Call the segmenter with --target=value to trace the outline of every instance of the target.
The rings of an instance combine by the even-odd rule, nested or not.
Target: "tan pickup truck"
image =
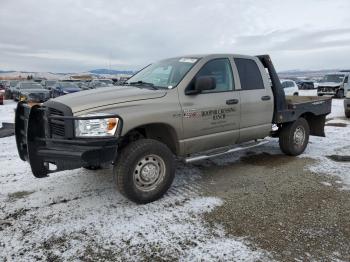
[[[175,172],[175,156],[187,162],[192,162],[260,145],[268,142],[262,139],[269,136],[279,137],[281,151],[289,155],[300,155],[308,145],[309,135],[324,136],[325,116],[331,112],[331,98],[286,96],[269,56],[265,55],[256,57],[230,54],[219,55],[187,56],[163,60],[150,65],[134,75],[123,86],[84,91],[50,100],[41,105],[30,107],[25,103],[19,102],[16,113],[16,137],[19,156],[30,163],[34,177],[44,177],[53,172],[81,167],[95,169],[108,162],[113,164],[116,185],[123,195],[138,203],[146,203],[159,199],[171,187]]]

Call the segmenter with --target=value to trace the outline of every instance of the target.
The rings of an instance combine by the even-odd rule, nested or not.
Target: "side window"
[[[240,78],[241,86],[242,90],[264,89],[263,79],[262,78],[261,73],[255,61],[250,59],[239,58],[235,58],[234,60],[236,64]]]
[[[348,83],[348,80],[349,76],[346,76],[344,80],[344,83]]]
[[[210,61],[203,66],[197,74],[195,78],[202,76],[210,76],[215,78],[216,80],[216,89],[212,90],[209,90],[202,92],[205,93],[222,92],[229,91],[233,90],[233,78],[232,71],[229,59],[223,58],[225,59],[215,59]],[[192,83],[191,90],[193,87],[194,83]]]

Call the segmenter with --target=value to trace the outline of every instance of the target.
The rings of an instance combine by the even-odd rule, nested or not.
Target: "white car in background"
[[[293,96],[291,95],[298,96],[299,94],[299,89],[295,81],[286,79],[282,79],[281,82],[283,88],[286,96]]]

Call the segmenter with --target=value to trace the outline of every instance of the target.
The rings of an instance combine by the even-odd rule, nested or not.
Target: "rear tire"
[[[299,155],[304,152],[309,140],[310,129],[307,121],[303,118],[298,118],[295,122],[284,125],[279,135],[279,144],[281,151],[287,155],[295,156]]]
[[[141,139],[131,143],[127,146],[119,153],[113,172],[115,182],[119,191],[126,197],[136,203],[143,204],[155,201],[163,196],[172,184],[175,174],[175,162],[173,154],[167,146],[157,140],[145,139]]]

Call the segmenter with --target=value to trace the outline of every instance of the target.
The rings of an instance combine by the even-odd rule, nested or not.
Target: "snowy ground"
[[[220,225],[220,221],[215,225],[209,227],[203,219],[204,214],[223,204],[223,200],[215,196],[204,195],[205,187],[201,182],[201,170],[194,165],[185,166],[179,162],[174,185],[162,200],[146,205],[136,205],[123,198],[114,188],[110,169],[101,170],[96,172],[80,169],[56,173],[45,179],[35,179],[31,174],[28,164],[20,160],[17,155],[14,137],[0,138],[0,260],[15,261],[30,261],[39,259],[52,261],[69,260],[97,261],[110,260],[157,260],[161,259],[191,261],[195,260],[268,261],[272,259],[271,254],[257,247],[246,239],[241,237],[228,236]],[[344,118],[343,100],[333,99],[332,115],[328,116],[327,138],[311,137],[310,144],[303,156],[317,159],[315,163],[305,168],[321,174],[325,174],[337,178],[343,189],[350,189],[350,162],[337,162],[330,159],[330,155],[350,155],[350,121]],[[6,101],[4,106],[0,106],[0,122],[13,122],[13,102]],[[269,145],[256,150],[258,152],[269,150],[273,153],[279,153],[277,141],[272,139]],[[223,157],[213,160],[216,164],[221,165],[238,160],[241,154],[234,157]],[[299,92],[309,96],[314,90]]]

